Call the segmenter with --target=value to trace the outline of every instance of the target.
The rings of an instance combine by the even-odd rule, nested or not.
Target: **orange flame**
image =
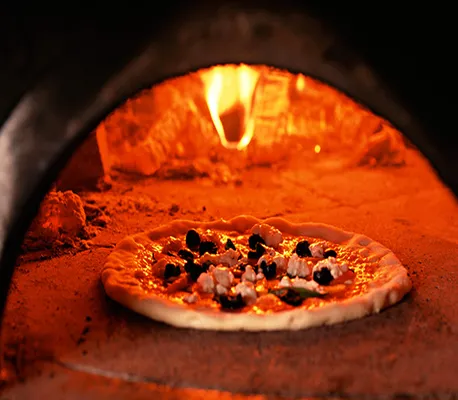
[[[253,113],[253,106],[255,94],[260,75],[259,72],[245,65],[238,66],[219,66],[203,72],[201,77],[205,87],[205,97],[213,123],[220,138],[222,144],[225,148],[241,150],[247,147],[254,135],[255,119]]]

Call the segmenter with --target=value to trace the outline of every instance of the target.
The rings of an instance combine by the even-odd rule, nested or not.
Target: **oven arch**
[[[93,31],[82,37],[74,51],[66,54],[18,103],[0,130],[0,189],[2,193],[0,208],[0,313],[3,311],[17,253],[24,234],[37,210],[43,197],[73,151],[108,113],[140,90],[166,79],[217,64],[232,63],[263,64],[305,74],[329,84],[372,109],[375,113],[389,120],[426,155],[446,183],[458,194],[458,184],[450,166],[456,165],[456,160],[444,158],[440,143],[427,133],[421,121],[411,114],[395,97],[394,86],[378,77],[379,70],[367,64],[362,53],[342,41],[337,31],[333,32],[322,26],[322,20],[311,15],[305,6],[292,6],[281,13],[271,5],[259,6],[239,5],[212,11],[196,7],[186,15],[168,14],[161,26],[152,26],[131,34],[125,42],[114,43],[108,33]],[[333,56],[335,47],[344,52],[345,58]],[[129,24],[122,31],[128,36]]]

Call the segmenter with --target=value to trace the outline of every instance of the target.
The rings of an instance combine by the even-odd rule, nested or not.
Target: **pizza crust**
[[[297,330],[323,325],[330,325],[363,317],[375,313],[400,301],[410,290],[412,285],[407,272],[393,252],[364,235],[348,232],[329,225],[317,223],[292,223],[280,218],[272,218],[260,220],[251,216],[239,216],[227,221],[201,222],[178,220],[150,231],[126,237],[118,244],[113,252],[109,255],[101,276],[104,287],[108,296],[128,308],[147,317],[178,327],[212,330],[235,331],[239,330],[252,331]],[[146,292],[132,273],[136,266],[138,252],[153,241],[163,237],[185,235],[188,230],[193,228],[214,229],[223,231],[243,233],[259,222],[274,226],[283,233],[299,236],[306,236],[323,239],[338,244],[359,248],[362,255],[378,263],[378,274],[387,281],[381,286],[370,288],[366,294],[334,303],[330,303],[318,308],[306,310],[300,308],[267,314],[241,313],[222,312],[218,310],[196,310],[184,304],[175,303],[154,294]]]

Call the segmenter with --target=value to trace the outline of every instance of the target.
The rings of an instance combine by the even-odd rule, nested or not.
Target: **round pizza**
[[[261,331],[266,330],[297,330],[319,325],[332,324],[363,317],[399,302],[412,286],[407,272],[398,259],[389,249],[363,235],[344,231],[328,225],[313,223],[291,223],[278,217],[262,221],[250,216],[239,216],[228,221],[222,220],[204,223],[179,220],[147,232],[125,237],[109,256],[102,273],[102,281],[107,295],[133,311],[174,326],[200,329]]]

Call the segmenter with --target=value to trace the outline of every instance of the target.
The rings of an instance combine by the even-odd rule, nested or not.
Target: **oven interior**
[[[310,77],[263,65],[227,65],[215,66],[164,81],[137,94],[115,110],[91,132],[56,180],[26,235],[16,267],[2,327],[6,394],[28,397],[34,393],[107,397],[115,393],[127,397],[131,390],[156,396],[198,398],[268,395],[301,396],[389,396],[403,394],[458,393],[453,364],[458,353],[458,317],[456,261],[458,257],[458,217],[456,200],[435,174],[426,159],[393,125],[337,90]],[[136,315],[105,297],[99,276],[107,256],[121,238],[179,219],[206,221],[230,217],[246,213],[261,218],[279,216],[294,222],[322,222],[365,234],[392,249],[409,271],[414,287],[410,295],[399,304],[376,315],[348,323],[296,332],[224,333],[177,329]]]

